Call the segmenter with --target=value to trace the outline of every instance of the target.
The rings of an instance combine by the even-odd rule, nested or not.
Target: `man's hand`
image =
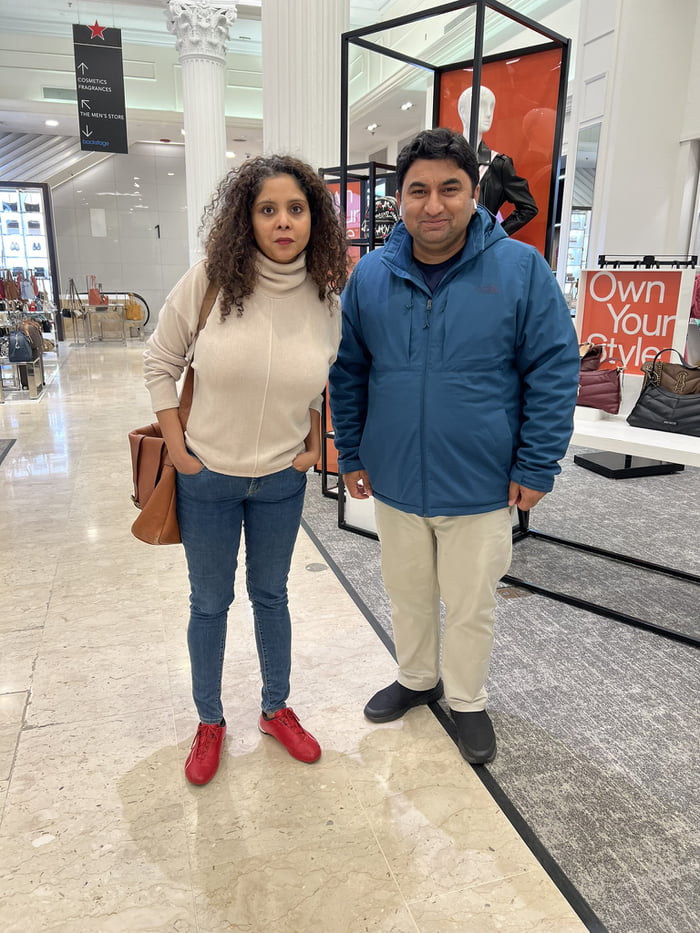
[[[347,472],[343,474],[343,481],[351,497],[357,499],[366,499],[372,496],[372,489],[367,472],[363,470]]]
[[[546,493],[530,489],[515,482],[511,481],[509,485],[509,498],[508,503],[509,507],[516,506],[523,511],[528,511],[532,508],[543,498]]]

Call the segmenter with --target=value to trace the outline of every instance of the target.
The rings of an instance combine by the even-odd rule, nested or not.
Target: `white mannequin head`
[[[479,102],[479,116],[477,142],[477,148],[482,139],[484,133],[491,129],[496,100],[494,93],[487,87],[482,85],[480,89]],[[472,87],[464,90],[458,99],[458,113],[463,125],[463,135],[469,140],[470,119],[472,96]]]

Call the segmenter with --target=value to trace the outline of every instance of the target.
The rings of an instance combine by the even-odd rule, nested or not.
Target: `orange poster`
[[[605,344],[604,358],[623,362],[627,373],[641,374],[641,365],[654,357],[658,351],[672,346],[680,292],[682,272],[678,270],[663,271],[655,269],[627,271],[603,269],[582,272],[577,318],[577,328],[580,340]]]
[[[517,239],[529,243],[546,255],[549,206],[552,177],[562,56],[562,48],[557,48],[511,55],[501,60],[484,62],[482,68],[480,103],[489,110],[487,128],[483,132],[483,142],[493,154],[501,153],[510,157],[517,175],[524,180],[539,212],[512,235]],[[473,69],[468,67],[443,72],[440,77],[440,99],[439,124],[462,133],[466,129],[459,110],[465,108],[463,93],[472,86]],[[498,210],[499,220],[505,220],[514,209],[512,204],[505,200]]]

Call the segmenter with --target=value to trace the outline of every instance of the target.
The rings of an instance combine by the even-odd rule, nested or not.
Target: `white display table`
[[[587,421],[576,418],[574,432],[571,443],[577,446],[583,446],[625,454],[681,463],[685,465],[700,467],[700,438],[633,427],[627,424],[624,418],[612,417],[602,421]]]

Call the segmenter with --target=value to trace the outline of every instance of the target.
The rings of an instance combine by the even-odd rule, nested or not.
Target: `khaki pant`
[[[440,597],[445,604],[446,617],[442,643],[442,673],[447,703],[455,711],[477,711],[485,708],[487,696],[485,688],[492,653],[496,585],[510,565],[512,546],[511,510],[507,508],[481,514],[427,518],[402,512],[375,499],[375,512],[382,553],[381,563],[383,580],[392,605],[392,617],[400,683],[413,690],[425,690],[433,688],[440,677]]]

